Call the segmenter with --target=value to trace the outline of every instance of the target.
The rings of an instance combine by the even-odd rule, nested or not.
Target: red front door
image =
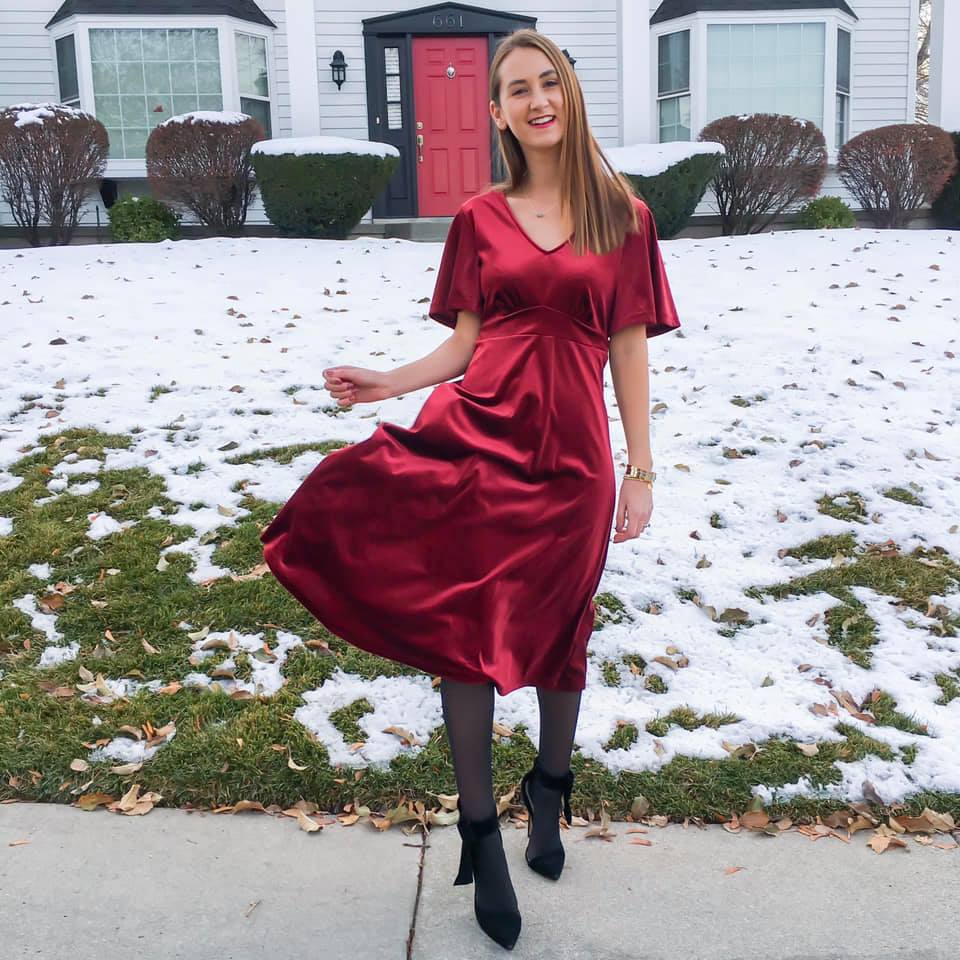
[[[464,200],[477,193],[490,179],[490,118],[487,91],[487,41],[485,37],[442,36],[413,38],[413,79],[417,182],[419,216],[452,216]]]

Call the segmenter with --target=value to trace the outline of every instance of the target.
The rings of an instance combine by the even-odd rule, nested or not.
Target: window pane
[[[110,29],[98,29],[90,28],[89,33],[89,38],[91,49],[91,61],[113,61],[117,60],[114,30]]]
[[[219,62],[219,47],[217,30],[213,28],[198,29],[194,31],[195,37],[196,56],[199,61],[214,61]]]
[[[402,118],[402,104],[398,102],[396,103],[388,103],[387,107],[388,129],[401,129],[403,125]]]
[[[145,93],[143,62],[131,63],[121,62],[117,64],[120,94]]]
[[[115,31],[117,55],[117,61],[134,61],[141,62],[143,58],[140,33],[140,29],[119,29]]]
[[[144,61],[168,61],[167,31],[163,29],[145,29],[141,31],[143,57]]]
[[[266,132],[268,139],[272,136],[271,132],[270,115],[270,106],[268,101],[257,100],[240,97],[241,112],[253,117],[259,121]]]
[[[659,142],[690,141],[690,95],[665,99],[658,101],[659,113]]]
[[[194,111],[201,108],[223,110],[217,29],[108,29],[90,28],[90,34],[95,111],[109,131],[111,158],[142,159],[147,135],[155,126],[174,115]]]
[[[689,89],[689,30],[686,30],[660,36],[658,40],[658,90],[660,94]]]
[[[269,96],[266,53],[266,42],[265,38],[242,34],[236,34],[239,87],[241,95],[265,97]]]
[[[61,102],[79,101],[79,93],[75,46],[74,38],[72,34],[56,40],[56,50],[60,95]]]
[[[809,120],[821,127],[823,115],[824,49],[825,28],[823,23],[768,24],[707,24],[707,122],[722,116],[763,112],[782,113]]]
[[[837,77],[836,84],[838,89],[849,93],[850,85],[850,32],[838,28],[837,40],[838,44],[837,53]]]
[[[399,47],[384,47],[384,70],[386,74],[395,74],[399,73]]]
[[[193,31],[188,29],[172,29],[167,31],[168,36],[169,56],[171,61],[195,61]]]
[[[841,93],[836,94],[836,147],[838,148],[846,142],[847,136],[847,111],[848,97]]]

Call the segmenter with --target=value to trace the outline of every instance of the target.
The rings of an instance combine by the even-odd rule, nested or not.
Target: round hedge
[[[399,157],[352,153],[261,153],[254,150],[251,156],[265,211],[270,221],[282,234],[344,240],[386,186],[399,162]]]

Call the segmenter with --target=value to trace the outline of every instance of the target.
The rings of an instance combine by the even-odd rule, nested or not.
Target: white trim
[[[857,22],[842,10],[816,8],[797,10],[733,11],[699,11],[650,26],[651,67],[648,72],[653,93],[651,100],[656,104],[658,87],[656,50],[660,36],[688,29],[690,33],[691,138],[695,139],[706,124],[707,81],[706,58],[707,25],[715,24],[824,23],[825,36],[822,130],[826,143],[829,163],[835,163],[837,154],[836,135],[836,85],[837,27],[847,29],[851,36],[851,92],[848,101],[848,138],[854,80],[854,48]],[[659,142],[658,117],[651,116],[650,143]]]
[[[620,32],[619,54],[621,127],[621,143],[625,145],[649,141],[649,132],[651,125],[656,123],[655,99],[650,95],[658,88],[650,85],[650,60],[653,59],[653,70],[656,71],[656,59],[651,55],[649,13],[647,0],[618,0],[618,13]],[[644,51],[648,53],[644,63]]]
[[[321,128],[316,19],[314,0],[285,0],[285,26],[286,30],[292,129],[291,137],[320,135]]]
[[[931,26],[928,98],[928,121],[951,132],[960,129],[960,97],[956,94],[960,86],[960,11],[955,0],[933,0]]]
[[[268,80],[270,92],[271,125],[275,136],[279,123],[276,90],[274,43],[275,28],[230,16],[206,15],[103,15],[75,14],[48,29],[54,65],[56,68],[56,39],[67,34],[74,34],[80,95],[80,109],[95,115],[89,36],[89,29],[158,28],[217,28],[221,75],[221,91],[224,110],[240,111],[240,99],[235,34],[240,33],[265,37],[267,48]],[[104,177],[146,179],[146,159],[108,159]]]

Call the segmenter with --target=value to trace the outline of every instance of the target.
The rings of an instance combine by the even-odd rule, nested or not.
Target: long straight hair
[[[521,28],[507,35],[497,47],[490,67],[489,96],[500,108],[501,65],[505,56],[518,47],[533,47],[543,52],[557,72],[563,97],[565,127],[560,147],[561,213],[569,207],[574,227],[572,245],[579,256],[587,249],[601,255],[618,248],[623,241],[627,230],[638,231],[639,225],[633,198],[637,195],[630,180],[614,169],[590,131],[580,83],[566,57],[553,40],[531,28]],[[508,125],[501,131],[498,127],[499,151],[507,172],[507,179],[490,185],[490,190],[513,192],[522,184],[527,173],[527,165],[521,145]]]

